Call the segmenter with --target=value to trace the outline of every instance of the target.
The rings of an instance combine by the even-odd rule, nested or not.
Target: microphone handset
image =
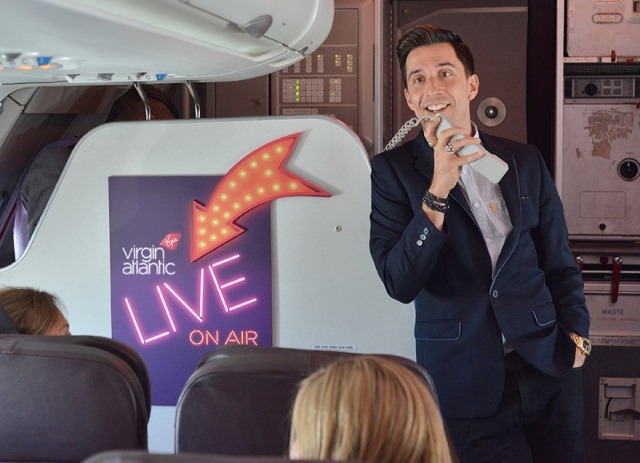
[[[485,155],[468,165],[494,183],[498,183],[508,170],[508,164],[495,155],[485,150]],[[419,119],[413,118],[406,122],[388,144],[385,148],[386,151],[395,147],[413,127],[415,127],[425,118],[433,119],[436,116],[424,115]],[[456,152],[461,156],[467,156],[475,153],[482,148],[477,145],[467,145]],[[439,137],[443,130],[453,127],[443,114],[438,114],[441,119],[435,135]],[[451,138],[454,140],[464,137],[458,134]]]

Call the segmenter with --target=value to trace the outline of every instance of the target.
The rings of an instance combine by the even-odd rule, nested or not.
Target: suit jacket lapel
[[[426,177],[430,180],[432,179],[434,163],[433,158],[433,149],[428,146],[421,131],[416,137],[412,146],[412,155],[414,156],[416,169],[422,173]]]

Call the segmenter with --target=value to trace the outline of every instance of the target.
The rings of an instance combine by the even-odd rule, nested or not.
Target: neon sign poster
[[[294,134],[268,143],[244,157],[224,176],[115,176],[109,178],[111,297],[112,337],[137,349],[148,367],[152,385],[152,401],[154,405],[175,405],[184,384],[204,354],[221,346],[232,344],[272,346],[271,247],[270,201],[287,196],[330,196],[330,194],[286,169],[285,165],[301,134]]]

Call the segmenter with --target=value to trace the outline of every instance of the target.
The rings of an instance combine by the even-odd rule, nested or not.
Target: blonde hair
[[[60,301],[55,295],[42,291],[26,287],[6,287],[0,290],[0,303],[4,308],[7,314],[12,321],[19,334],[43,335],[52,327],[61,313],[62,313]]]
[[[317,371],[301,382],[293,407],[290,449],[295,445],[300,458],[319,459],[366,461],[380,463],[452,463],[451,452],[438,406],[426,383],[406,367],[391,360],[375,356],[355,355],[351,358],[340,359]]]

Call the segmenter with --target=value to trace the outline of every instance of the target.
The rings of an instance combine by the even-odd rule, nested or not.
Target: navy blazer
[[[422,199],[431,182],[433,167],[433,150],[427,144],[423,134],[419,133],[416,139],[374,157],[371,171],[372,191],[370,250],[378,273],[391,297],[405,303],[415,302],[416,359],[432,376],[436,385],[443,415],[448,418],[469,418],[489,415],[495,411],[501,399],[504,386],[505,371],[502,334],[525,360],[546,374],[560,376],[567,374],[574,364],[575,346],[566,332],[573,331],[588,337],[589,317],[584,297],[582,277],[568,244],[568,233],[561,200],[537,147],[480,133],[484,147],[508,163],[510,169],[499,183],[513,227],[503,246],[493,278],[490,256],[482,235],[460,186],[450,191],[451,207],[446,213],[444,233],[437,230],[422,210]]]

